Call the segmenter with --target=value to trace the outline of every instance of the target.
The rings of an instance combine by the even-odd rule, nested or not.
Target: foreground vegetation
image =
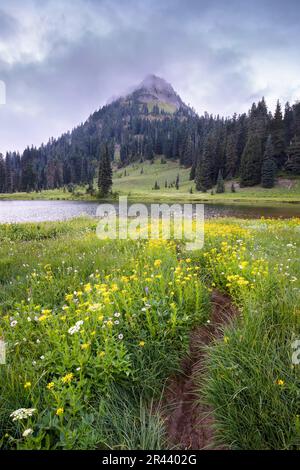
[[[300,336],[299,311],[299,220],[281,221],[272,220],[244,221],[226,219],[206,223],[204,250],[186,254],[183,245],[174,241],[99,241],[95,234],[95,221],[79,219],[61,223],[0,225],[0,277],[1,333],[7,344],[7,364],[0,366],[1,381],[0,432],[2,448],[24,449],[83,448],[159,449],[167,446],[163,423],[158,410],[165,379],[179,368],[181,358],[187,350],[189,330],[210,320],[210,291],[216,288],[230,294],[242,313],[224,332],[224,337],[208,347],[208,379],[199,378],[199,387],[205,387],[207,399],[214,409],[219,439],[228,447],[247,449],[300,449],[299,366],[292,364],[292,341]]]

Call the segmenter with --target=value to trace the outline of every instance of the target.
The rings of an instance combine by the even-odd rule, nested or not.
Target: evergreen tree
[[[287,170],[292,172],[298,175],[300,174],[300,101],[293,106],[294,131],[294,137],[292,140],[291,144],[288,149],[288,161],[286,165]]]
[[[5,192],[8,193],[13,193],[14,190],[13,185],[13,175],[11,161],[11,157],[10,153],[6,153],[5,164]]]
[[[275,180],[276,168],[276,164],[273,158],[274,154],[274,148],[273,144],[272,137],[270,134],[267,141],[264,155],[263,160],[261,176],[261,181],[262,187],[267,188],[271,188],[274,186]]]
[[[291,144],[288,149],[288,160],[286,165],[286,169],[294,174],[299,175],[300,175],[300,137],[296,136],[295,136]]]
[[[186,142],[181,160],[181,164],[186,166],[190,166],[191,165],[193,161],[193,157],[194,149],[193,142],[191,136],[192,135],[189,135]]]
[[[229,178],[233,177],[236,174],[238,157],[237,152],[237,146],[236,137],[235,133],[231,133],[228,137],[226,145],[226,176]]]
[[[189,176],[189,180],[192,181],[195,179],[196,171],[196,167],[197,163],[198,162],[194,161],[191,168]]]
[[[285,147],[287,147],[291,144],[294,133],[294,121],[293,110],[288,101],[285,106],[284,121],[284,131]]]
[[[103,197],[107,196],[111,188],[112,184],[112,175],[111,160],[109,155],[108,146],[104,144],[101,149],[98,174],[98,187],[100,196]]]
[[[262,154],[261,143],[261,138],[256,134],[250,134],[243,152],[241,160],[240,177],[240,182],[241,186],[252,186],[260,183],[261,177]]]
[[[282,168],[285,162],[286,157],[285,154],[284,130],[284,125],[281,108],[279,101],[277,101],[277,105],[271,127],[272,129],[272,136],[273,154],[271,158],[273,158],[278,168]]]
[[[225,192],[225,186],[221,170],[219,170],[217,181],[216,193],[220,194]]]
[[[0,193],[4,193],[5,191],[5,184],[6,180],[5,169],[5,162],[2,154],[0,152]]]
[[[212,179],[212,164],[214,152],[214,148],[215,144],[213,135],[214,134],[210,133],[207,138],[204,148],[202,157],[198,161],[195,178],[196,188],[197,191],[206,191],[211,188],[213,184]]]

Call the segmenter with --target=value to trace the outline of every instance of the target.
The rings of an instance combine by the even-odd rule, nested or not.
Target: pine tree
[[[272,136],[273,154],[271,158],[273,158],[278,168],[282,168],[285,162],[286,158],[285,153],[284,130],[284,125],[281,108],[280,104],[278,99],[274,117],[272,124]]]
[[[295,174],[300,175],[300,137],[296,136],[295,136],[291,144],[288,149],[288,160],[285,168]]]
[[[189,166],[192,164],[193,160],[194,147],[193,144],[192,140],[191,135],[189,135],[185,144],[185,145],[182,157],[180,162],[182,165]]]
[[[5,183],[6,179],[5,170],[5,162],[2,154],[0,152],[0,193],[4,193],[5,191]]]
[[[98,174],[98,187],[100,196],[103,197],[107,196],[111,188],[112,184],[112,175],[111,160],[109,155],[108,146],[104,144],[101,149]]]
[[[221,170],[219,170],[217,181],[216,193],[220,194],[225,192],[225,186]]]
[[[13,174],[11,164],[11,157],[10,153],[6,153],[5,164],[5,192],[8,193],[12,193],[14,189],[13,186]]]
[[[291,144],[288,149],[288,161],[286,165],[287,170],[292,172],[298,175],[300,174],[300,101],[293,106],[294,131],[294,137]]]
[[[261,181],[262,187],[267,188],[272,188],[275,182],[276,168],[276,164],[274,160],[274,149],[272,137],[273,136],[269,135],[267,141],[263,161],[261,173]]]
[[[256,134],[250,134],[243,152],[241,160],[240,177],[240,182],[241,186],[252,186],[260,183],[261,179],[262,154],[261,145],[261,141],[260,137]]]
[[[214,137],[212,133],[210,133],[207,138],[204,148],[202,157],[198,159],[195,178],[196,188],[197,191],[206,191],[211,188],[213,184],[212,181],[212,161],[214,153],[214,145],[215,147]]]
[[[238,158],[237,153],[237,148],[236,135],[233,133],[228,136],[228,137],[226,145],[226,177],[230,178],[234,176],[236,172],[237,162]]]
[[[294,120],[293,111],[288,101],[285,106],[284,121],[284,132],[285,146],[288,147],[291,143],[294,133],[293,124],[294,126]]]
[[[197,163],[198,162],[194,161],[191,168],[189,176],[189,180],[192,181],[195,179],[196,171],[196,167]]]

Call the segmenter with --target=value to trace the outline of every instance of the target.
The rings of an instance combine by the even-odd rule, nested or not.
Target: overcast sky
[[[120,94],[150,73],[158,74],[170,82],[186,103],[192,105],[198,113],[207,112],[224,115],[247,111],[253,101],[264,95],[272,111],[278,97],[282,102],[300,99],[300,1],[294,0],[77,0],[0,0],[0,79],[6,83],[7,103],[0,106],[0,151],[23,150],[26,145],[37,144],[70,129],[86,119],[89,114],[107,102],[111,96]]]

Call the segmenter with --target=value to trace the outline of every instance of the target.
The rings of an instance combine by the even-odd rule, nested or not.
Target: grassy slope
[[[156,159],[152,165],[148,162],[132,164],[126,167],[127,176],[124,176],[125,169],[122,169],[114,171],[113,184],[113,191],[123,195],[128,195],[132,200],[151,201],[202,201],[224,203],[245,203],[249,202],[254,203],[279,203],[290,202],[300,203],[300,179],[293,179],[291,189],[278,184],[273,189],[264,189],[259,186],[248,188],[236,189],[236,193],[230,192],[231,182],[226,182],[226,192],[223,194],[200,193],[195,191],[195,184],[189,180],[190,170],[180,167],[177,161],[169,161],[165,164],[160,164],[160,159]],[[79,187],[74,194],[61,190],[49,190],[38,193],[18,193],[9,195],[5,194],[0,194],[0,199],[16,199],[20,200],[27,199],[44,199],[55,200],[59,199],[68,200],[93,200],[94,198],[86,194],[85,188]],[[169,184],[175,182],[178,173],[180,177],[180,184],[179,191],[174,188],[165,188],[165,180]],[[161,188],[158,191],[153,189],[156,180]],[[189,194],[191,186],[193,189],[193,194]],[[144,174],[140,174],[143,167]]]
[[[158,158],[152,166],[149,162],[131,164],[126,169],[127,176],[124,176],[124,169],[116,171],[114,175],[114,190],[122,194],[129,194],[131,198],[138,198],[152,200],[156,199],[163,200],[193,200],[198,201],[203,200],[211,202],[245,202],[249,201],[254,202],[260,201],[281,202],[300,202],[300,180],[294,180],[292,189],[288,189],[279,185],[272,189],[267,190],[258,186],[251,188],[246,188],[236,189],[236,193],[230,192],[231,182],[226,182],[226,192],[223,194],[200,193],[196,191],[194,183],[189,180],[190,169],[186,169],[179,166],[178,162],[169,161],[165,164],[161,164]],[[165,180],[169,184],[175,181],[179,173],[180,181],[179,189],[171,188],[165,188]],[[153,189],[156,180],[161,188],[158,191]],[[192,187],[194,194],[189,194]],[[143,167],[143,174],[140,173]]]

